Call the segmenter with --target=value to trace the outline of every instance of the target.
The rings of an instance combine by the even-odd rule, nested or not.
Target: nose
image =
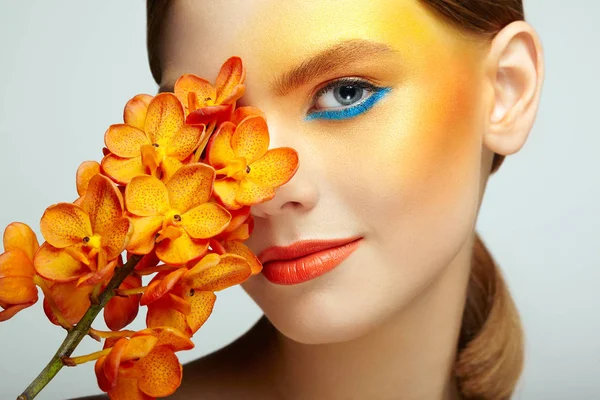
[[[299,153],[299,167],[294,176],[285,184],[275,189],[275,197],[263,203],[251,206],[251,212],[255,217],[266,218],[280,216],[289,213],[304,213],[310,211],[317,203],[319,195],[315,182],[311,178],[307,170],[302,165],[302,157]]]

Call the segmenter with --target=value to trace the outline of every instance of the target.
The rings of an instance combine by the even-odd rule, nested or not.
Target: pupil
[[[334,93],[336,100],[345,105],[351,104],[357,100],[361,98],[363,89],[354,86],[349,85],[340,87],[338,96],[338,92],[334,91]]]

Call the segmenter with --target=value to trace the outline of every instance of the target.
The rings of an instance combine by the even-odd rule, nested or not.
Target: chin
[[[241,285],[263,311],[271,323],[281,334],[294,341],[305,344],[321,344],[351,341],[367,334],[382,324],[407,303],[411,297],[411,291],[397,292],[392,302],[388,290],[370,290],[365,285],[364,270],[361,263],[346,266],[347,270],[340,269],[332,271],[312,281],[297,285],[285,286],[272,284],[263,275],[257,275]]]

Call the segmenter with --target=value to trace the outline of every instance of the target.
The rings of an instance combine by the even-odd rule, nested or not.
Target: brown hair
[[[523,333],[519,315],[501,273],[479,235],[476,232],[473,250],[471,271],[458,345],[457,357],[454,370],[461,396],[465,399],[476,400],[500,400],[509,399],[513,392],[523,368]],[[490,40],[505,26],[514,21],[524,20],[523,0],[419,0],[444,20],[464,32],[482,40]],[[147,44],[150,69],[155,80],[159,85],[162,79],[158,45],[162,27],[161,22],[171,1],[165,0],[147,0]],[[494,154],[491,170],[492,174],[496,172],[504,160],[504,155]]]

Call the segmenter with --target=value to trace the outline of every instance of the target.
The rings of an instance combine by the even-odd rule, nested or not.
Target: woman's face
[[[301,240],[364,237],[358,248],[336,268],[308,282],[292,285],[277,285],[259,274],[242,285],[276,327],[288,337],[303,343],[321,343],[348,340],[362,335],[407,308],[412,300],[444,273],[472,235],[485,178],[481,167],[487,156],[482,143],[484,124],[490,105],[484,101],[482,58],[485,48],[451,28],[417,0],[333,0],[189,1],[177,0],[167,17],[162,56],[163,87],[170,87],[182,73],[192,73],[213,81],[225,59],[235,55],[242,58],[246,69],[246,93],[236,104],[257,106],[266,113],[272,147],[290,146],[298,151],[300,166],[295,176],[277,191],[274,200],[252,207],[256,228],[247,244],[257,254],[269,246],[285,246]],[[341,47],[331,53],[324,67],[311,68],[312,75],[285,90],[275,84],[285,82],[286,73],[330,48],[350,40],[353,48]],[[317,96],[318,90],[343,78],[355,78],[360,83],[340,83]]]

